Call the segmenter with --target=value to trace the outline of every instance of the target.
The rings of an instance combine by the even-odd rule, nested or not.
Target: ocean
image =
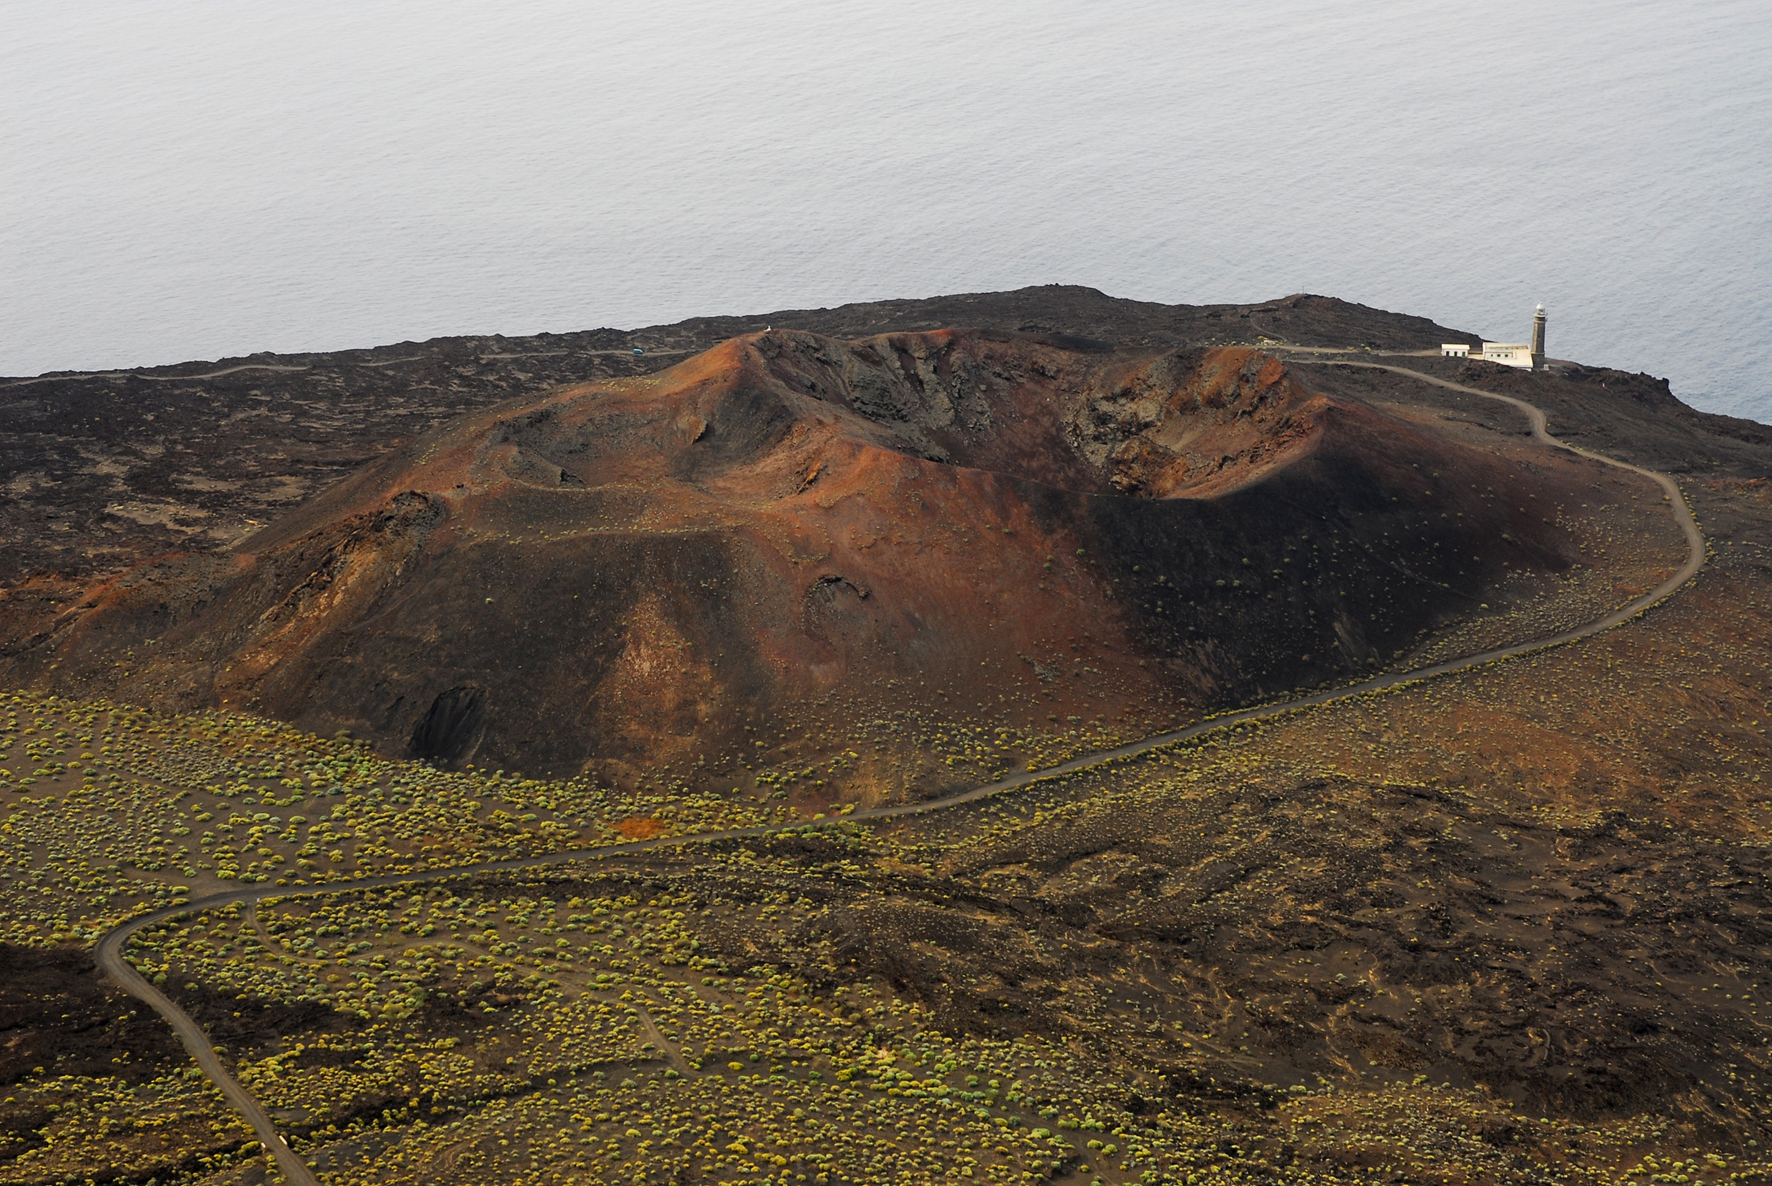
[[[200,2],[7,0],[0,16],[0,374],[138,366],[266,351],[326,350],[455,333],[531,333],[1060,282],[1165,302],[1254,301],[1305,290],[1419,314],[1499,340],[1524,339],[1535,302],[1548,306],[1551,355],[1665,375],[1692,405],[1772,422],[1772,5],[1760,0],[1705,3],[1260,3],[703,2]]]

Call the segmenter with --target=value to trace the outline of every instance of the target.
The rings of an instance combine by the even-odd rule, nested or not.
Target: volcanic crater
[[[466,415],[396,448],[223,553],[169,555],[103,582],[7,659],[14,681],[109,692],[179,710],[222,705],[280,718],[321,734],[349,730],[389,753],[558,775],[743,752],[750,729],[786,710],[842,728],[862,715],[938,705],[951,716],[1022,726],[1140,712],[1151,727],[1402,661],[1449,626],[1577,564],[1579,540],[1549,508],[1592,499],[1592,464],[1562,453],[1523,462],[1351,397],[1315,391],[1281,360],[1248,347],[1119,350],[1086,339],[984,330],[891,333],[844,341],[798,330],[741,335],[659,373],[572,385]],[[943,789],[927,770],[875,793],[917,795]]]

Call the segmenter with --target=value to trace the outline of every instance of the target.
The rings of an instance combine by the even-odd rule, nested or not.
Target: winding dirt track
[[[312,369],[307,366],[293,366],[266,364],[243,364],[204,373],[188,375],[154,375],[131,371],[105,372],[93,372],[77,374],[59,374],[11,381],[0,385],[8,388],[40,383],[79,379],[102,378],[135,378],[148,381],[167,382],[181,382],[211,379],[239,372],[254,370],[277,372],[298,372]]]
[[[1676,483],[1665,475],[1561,442],[1547,432],[1544,411],[1523,400],[1456,384],[1414,370],[1384,364],[1335,361],[1317,364],[1387,370],[1428,384],[1509,404],[1526,415],[1535,441],[1640,475],[1660,485],[1689,546],[1687,562],[1661,585],[1623,607],[1582,626],[1550,636],[1409,671],[1387,674],[1353,685],[1222,714],[1177,730],[1078,758],[1050,768],[1020,773],[961,793],[934,800],[855,812],[826,822],[874,820],[931,813],[1136,756],[1236,724],[1284,715],[1346,698],[1456,672],[1582,639],[1623,624],[1671,596],[1701,570],[1707,556],[1704,538]],[[267,898],[296,898],[433,882],[459,877],[622,856],[667,847],[759,836],[818,823],[763,826],[649,840],[304,887],[258,885],[221,892],[139,916],[114,928],[99,941],[94,956],[99,967],[112,981],[165,1017],[196,1062],[249,1123],[291,1186],[321,1186],[311,1170],[290,1148],[260,1104],[222,1064],[208,1038],[195,1021],[130,965],[122,954],[129,939],[138,929],[176,916],[238,903],[254,903]]]

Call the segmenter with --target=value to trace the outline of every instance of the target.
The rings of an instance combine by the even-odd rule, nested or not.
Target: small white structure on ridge
[[[1479,356],[1483,360],[1521,369],[1538,370],[1544,367],[1546,318],[1544,307],[1540,302],[1535,310],[1531,343],[1509,343],[1483,342]],[[1470,357],[1470,345],[1447,343],[1441,345],[1442,357]]]

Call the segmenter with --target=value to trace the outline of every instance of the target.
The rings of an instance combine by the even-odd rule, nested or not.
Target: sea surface
[[[1523,339],[1536,301],[1548,306],[1551,355],[1665,375],[1697,407],[1772,420],[1772,2],[1390,2],[836,2],[309,0],[302,2],[0,1],[0,374],[124,367],[271,350],[333,349],[455,333],[534,333],[1066,281],[1163,302],[1254,301],[1305,290],[1420,314],[1500,340]]]

